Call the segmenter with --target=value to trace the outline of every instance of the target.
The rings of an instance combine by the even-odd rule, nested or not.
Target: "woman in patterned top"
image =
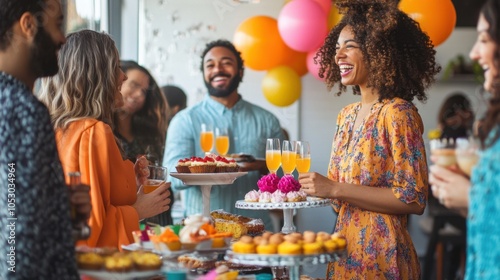
[[[470,58],[477,61],[483,67],[485,80],[483,87],[492,94],[486,115],[482,122],[480,136],[483,147],[478,163],[472,172],[470,180],[455,167],[448,169],[435,165],[431,166],[429,180],[432,185],[433,194],[447,207],[457,210],[467,216],[467,236],[466,279],[498,279],[500,272],[500,250],[497,245],[500,241],[500,232],[498,228],[498,218],[500,211],[500,81],[499,73],[500,17],[500,0],[488,0],[481,9],[477,27],[477,40],[470,53]]]
[[[47,105],[56,131],[56,140],[65,174],[72,171],[81,171],[81,182],[91,186],[92,212],[89,223],[91,227],[91,235],[89,239],[78,244],[94,247],[102,247],[106,246],[120,248],[133,242],[132,232],[139,229],[139,220],[153,216],[169,209],[169,183],[163,183],[157,190],[145,195],[140,187],[147,174],[147,161],[143,157],[134,164],[123,157],[112,131],[113,109],[123,103],[120,88],[126,77],[119,67],[119,54],[112,39],[106,34],[88,30],[83,30],[68,35],[66,43],[59,52],[59,71],[56,76],[44,79],[40,95],[40,99]]]
[[[315,58],[320,63],[320,75],[324,78],[330,90],[336,82],[341,82],[339,94],[346,91],[346,86],[353,86],[354,94],[361,95],[361,101],[344,107],[337,117],[337,129],[333,142],[327,178],[317,173],[299,174],[299,180],[305,192],[314,196],[330,198],[338,215],[335,231],[347,238],[347,258],[328,265],[327,279],[420,279],[420,268],[417,255],[407,228],[408,214],[422,214],[426,206],[428,183],[426,158],[422,134],[424,130],[421,118],[412,102],[415,97],[419,100],[426,100],[425,90],[433,81],[440,68],[435,62],[435,52],[428,36],[422,32],[417,23],[398,9],[394,1],[360,1],[344,0],[335,2],[344,15],[341,21],[330,33]]]

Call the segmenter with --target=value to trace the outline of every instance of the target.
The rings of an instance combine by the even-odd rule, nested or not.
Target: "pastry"
[[[112,256],[106,257],[104,263],[105,269],[109,271],[118,272],[127,272],[133,269],[133,262],[131,258],[127,255],[122,253],[117,253]]]
[[[277,252],[277,247],[279,247],[275,244],[271,244],[268,240],[263,239],[257,246],[256,248],[256,252],[259,254],[276,254]]]
[[[296,242],[286,241],[277,246],[277,250],[278,254],[287,255],[298,255],[302,254],[302,247]]]
[[[134,262],[136,269],[141,271],[152,270],[156,270],[160,269],[162,265],[162,261],[160,257],[157,255],[153,253],[145,252],[139,252],[138,254],[134,254],[131,256]]]
[[[244,235],[248,233],[248,228],[242,223],[230,220],[219,219],[215,219],[215,227],[218,232],[228,232],[232,233],[234,238],[239,238]]]
[[[286,202],[287,200],[287,196],[279,190],[278,190],[273,193],[272,192],[271,198],[271,202],[274,203],[279,203]]]
[[[178,262],[182,264],[186,267],[190,269],[198,269],[209,270],[215,268],[215,264],[216,260],[207,258],[205,257],[190,254],[186,255],[182,255],[177,258]]]
[[[289,202],[298,202],[306,200],[296,191],[294,191],[286,194],[288,203]]]
[[[211,217],[214,219],[217,232],[229,232],[233,233],[233,238],[238,238],[243,235],[248,234],[256,235],[262,233],[264,230],[264,222],[260,219],[253,219],[251,218],[229,213],[222,210],[215,210],[211,212]]]
[[[319,254],[323,252],[323,245],[322,243],[317,241],[307,242],[303,241],[305,242],[302,244],[303,253],[306,254]]]
[[[247,254],[252,254],[256,252],[255,249],[255,245],[251,236],[242,236],[239,241],[235,242],[232,246],[232,250],[236,253]]]
[[[245,201],[250,202],[257,202],[259,201],[259,197],[260,195],[259,191],[253,190],[252,190],[246,194],[244,198]]]
[[[195,158],[193,157],[193,158],[189,159],[191,158],[180,159],[177,164],[176,167],[177,172],[180,173],[190,173],[189,166],[190,166],[192,162],[191,159]]]
[[[272,202],[271,201],[271,193],[269,192],[261,192],[259,198],[259,202],[266,203]]]
[[[88,270],[100,270],[103,266],[104,262],[104,258],[100,255],[96,253],[92,252],[88,252],[86,253],[78,253],[76,257],[78,267],[81,269]]]
[[[212,173],[215,171],[216,165],[215,161],[213,158],[207,157],[203,158],[197,157],[193,159],[190,166],[189,167],[190,172],[193,173]]]

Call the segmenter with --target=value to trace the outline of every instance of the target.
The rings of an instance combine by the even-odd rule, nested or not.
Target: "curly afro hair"
[[[325,79],[329,91],[341,78],[339,68],[335,61],[336,45],[341,31],[347,26],[351,26],[356,40],[360,45],[368,71],[368,86],[378,89],[380,96],[380,100],[398,97],[411,102],[415,98],[424,102],[427,98],[425,91],[435,80],[435,75],[442,69],[435,61],[435,50],[430,38],[421,30],[418,23],[399,10],[395,0],[337,0],[336,4],[343,17],[339,23],[331,30],[324,43],[315,56],[314,61],[320,65],[319,76]],[[345,85],[340,84],[337,96],[348,89]],[[354,94],[360,94],[359,86],[354,86]]]

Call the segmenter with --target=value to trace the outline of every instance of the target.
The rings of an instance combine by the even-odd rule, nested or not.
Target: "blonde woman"
[[[65,174],[74,171],[80,171],[82,175],[82,182],[91,186],[92,211],[90,221],[91,237],[81,243],[93,247],[111,246],[119,248],[123,245],[133,243],[132,231],[139,229],[139,220],[156,215],[169,209],[170,195],[169,184],[164,183],[156,190],[148,194],[143,193],[141,183],[147,174],[147,160],[143,158],[134,164],[124,158],[114,136],[112,128],[113,110],[123,103],[119,88],[127,78],[119,66],[119,54],[112,39],[107,34],[84,30],[69,35],[66,43],[59,52],[59,72],[56,76],[44,79],[39,97],[48,107],[56,133],[56,140]]]

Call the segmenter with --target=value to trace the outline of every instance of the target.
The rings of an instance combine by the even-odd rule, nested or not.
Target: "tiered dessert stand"
[[[236,202],[235,207],[241,209],[262,210],[279,209],[283,209],[284,219],[284,224],[282,228],[282,233],[286,234],[296,232],[296,228],[293,222],[293,209],[306,208],[324,207],[330,205],[330,200],[313,197],[307,197],[307,201],[295,202],[269,203],[255,202],[248,202],[243,200],[239,200]]]
[[[249,172],[240,172],[218,173],[177,173],[171,172],[170,175],[181,180],[184,184],[192,186],[199,185],[201,189],[202,194],[203,210],[203,216],[210,217],[210,195],[211,189],[213,185],[226,185],[231,184],[238,178],[247,174]]]

